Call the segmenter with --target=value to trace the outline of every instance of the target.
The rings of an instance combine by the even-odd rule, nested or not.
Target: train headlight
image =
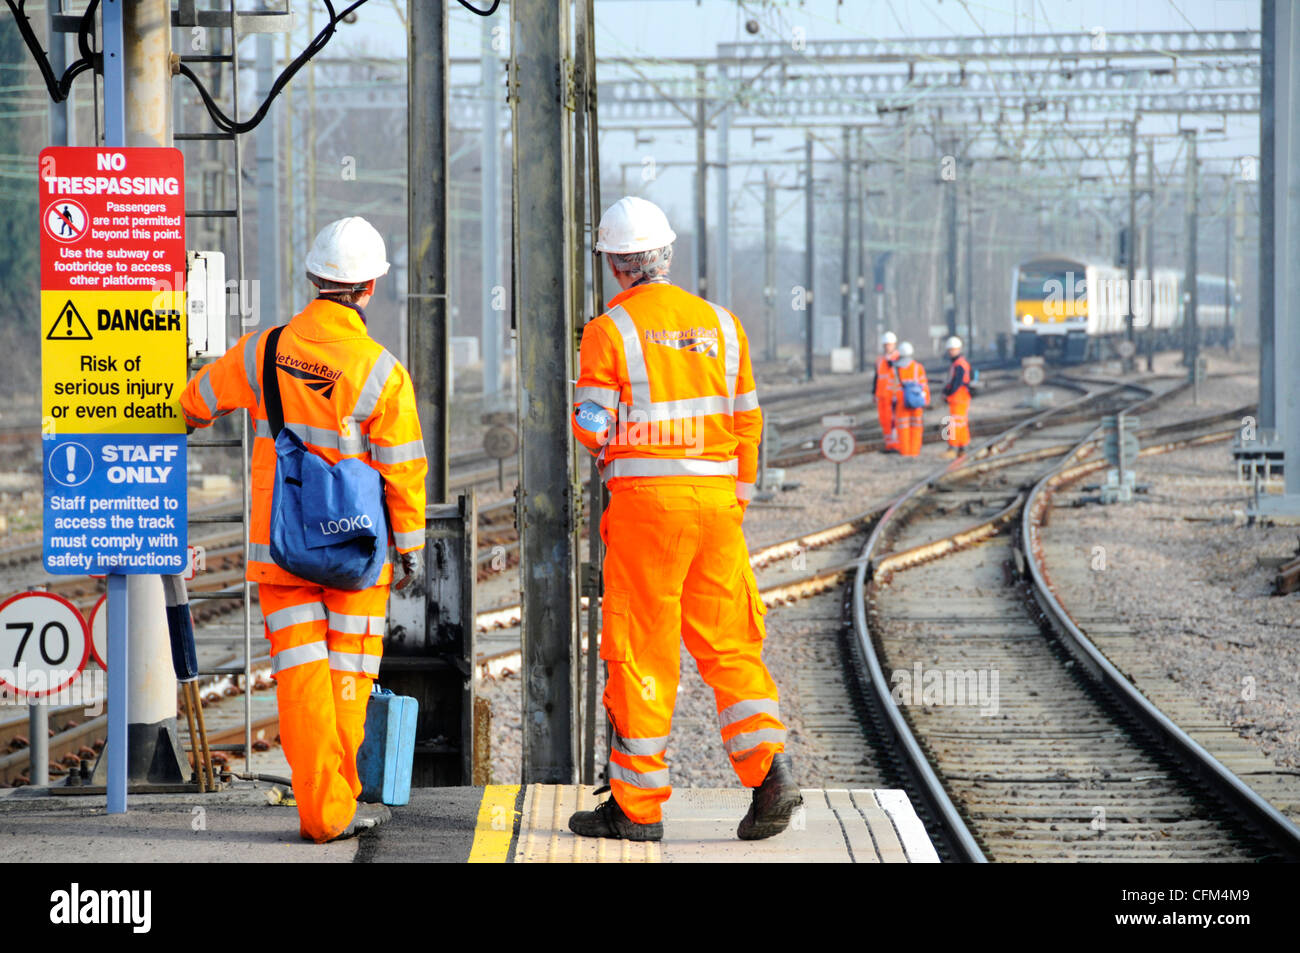
[[[1020,322],[1026,326],[1031,326],[1034,322],[1033,316],[1026,314],[1022,314],[1020,317]]]

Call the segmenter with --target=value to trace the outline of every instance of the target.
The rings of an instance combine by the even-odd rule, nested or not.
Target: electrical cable
[[[493,15],[499,7],[500,0],[493,0],[491,7],[486,11],[478,9],[465,0],[459,0],[460,4],[466,9],[479,16],[486,17]]]
[[[33,57],[51,98],[55,102],[65,101],[76,76],[88,69],[102,70],[102,56],[90,47],[88,36],[93,27],[93,15],[99,0],[92,0],[82,16],[77,36],[82,58],[69,65],[60,78],[55,76],[47,54],[33,31],[25,11],[25,0],[21,0],[15,5],[14,0],[4,0],[13,15],[21,36]]]

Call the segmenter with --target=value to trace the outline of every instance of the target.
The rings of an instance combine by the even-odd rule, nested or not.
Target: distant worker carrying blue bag
[[[354,836],[388,819],[387,807],[357,802],[364,789],[356,768],[371,691],[383,653],[390,582],[399,590],[424,576],[421,555],[425,543],[427,462],[412,381],[403,365],[368,333],[365,309],[389,267],[382,236],[365,220],[352,216],[329,224],[316,237],[304,263],[317,297],[282,327],[256,330],[240,338],[225,355],[197,372],[180,399],[189,427],[203,427],[242,407],[250,413],[253,441],[247,578],[256,584],[271,656],[281,743],[290,766],[302,837],[319,842]],[[389,561],[390,541],[399,554]]]

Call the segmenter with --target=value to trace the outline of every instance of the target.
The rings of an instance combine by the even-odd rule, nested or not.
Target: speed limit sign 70
[[[855,439],[851,431],[842,427],[834,427],[826,431],[821,438],[820,449],[824,458],[831,462],[840,463],[848,461],[854,454],[856,447]]]
[[[70,685],[82,670],[88,657],[90,641],[85,621],[74,605],[62,597],[51,593],[38,591],[18,594],[0,604],[0,688],[28,697],[40,697],[55,694]]]

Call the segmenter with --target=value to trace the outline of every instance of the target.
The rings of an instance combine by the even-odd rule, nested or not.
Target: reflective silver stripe
[[[312,662],[328,660],[329,654],[325,640],[321,640],[308,643],[283,650],[272,656],[272,674],[277,674],[287,669]]]
[[[579,403],[589,400],[605,407],[614,407],[619,403],[621,394],[619,390],[594,387],[579,387],[575,389],[574,402]]]
[[[614,324],[622,339],[624,347],[625,362],[632,399],[632,409],[649,414],[651,407],[651,395],[647,368],[637,328],[630,315],[620,305],[608,311],[608,315]]]
[[[381,658],[377,656],[360,653],[346,653],[332,650],[328,652],[329,667],[333,670],[345,672],[363,673],[373,677],[378,675]]]
[[[740,366],[740,354],[739,337],[735,321],[730,313],[718,305],[708,302],[718,318],[724,343],[725,364],[724,368],[728,397],[735,398]]]
[[[393,531],[394,544],[399,548],[407,550],[423,546],[425,541],[425,531],[422,529],[407,531]]]
[[[337,430],[319,427],[293,421],[285,421],[285,426],[292,430],[305,442],[314,446],[336,450],[344,454],[361,454],[373,450],[367,437],[356,428],[351,436],[344,436]],[[268,420],[256,420],[255,436],[269,438],[272,436]]]
[[[663,769],[647,772],[638,772],[611,761],[608,765],[608,775],[610,780],[618,780],[635,787],[645,789],[651,789],[669,786],[669,769]]]
[[[621,753],[632,756],[651,756],[660,754],[667,750],[668,736],[648,738],[625,738],[615,733],[613,740],[613,748]]]
[[[741,481],[737,481],[736,488],[736,494],[739,499],[748,500],[752,499],[755,489],[755,484]]]
[[[389,464],[397,464],[425,459],[426,455],[423,440],[419,439],[396,445],[390,446],[371,444],[370,453],[373,460],[378,463]]]
[[[359,423],[368,420],[374,412],[380,397],[397,363],[396,358],[385,349],[379,355],[360,393],[350,416]]]
[[[617,458],[607,465],[602,476],[606,480],[621,477],[698,476],[735,476],[738,472],[738,461],[734,458],[728,461],[717,461],[688,458]]]
[[[721,395],[655,402],[649,406],[648,421],[672,421],[717,414],[732,414],[730,399]],[[635,420],[644,421],[647,417],[639,416]]]
[[[352,615],[330,610],[329,615],[329,629],[340,633],[351,634],[367,634],[371,617],[367,615]]]
[[[252,336],[246,342],[244,349],[244,362],[247,381],[253,392],[255,404],[260,403],[261,399],[261,389],[259,383],[259,368],[257,358],[258,346],[268,332],[264,331],[259,335]]]
[[[759,409],[759,403],[756,390],[752,390],[741,394],[737,394],[733,404],[733,412],[737,412],[750,411]]]
[[[763,729],[739,734],[724,742],[724,748],[729,755],[744,751],[766,742],[777,743],[784,743],[786,739],[786,731],[782,729]]]
[[[209,413],[214,417],[218,414],[219,408],[217,399],[211,379],[211,372],[202,374],[199,384],[199,391],[205,402]]]
[[[779,718],[779,708],[777,700],[767,699],[750,699],[737,702],[720,711],[718,715],[719,725],[722,728],[757,714],[770,714],[775,718]]]
[[[290,626],[316,621],[322,621],[326,619],[326,607],[320,602],[311,602],[282,608],[263,617],[267,627],[271,632],[277,632]]]
[[[250,542],[249,547],[249,561],[274,564],[274,561],[271,555],[269,543],[262,543]]]

